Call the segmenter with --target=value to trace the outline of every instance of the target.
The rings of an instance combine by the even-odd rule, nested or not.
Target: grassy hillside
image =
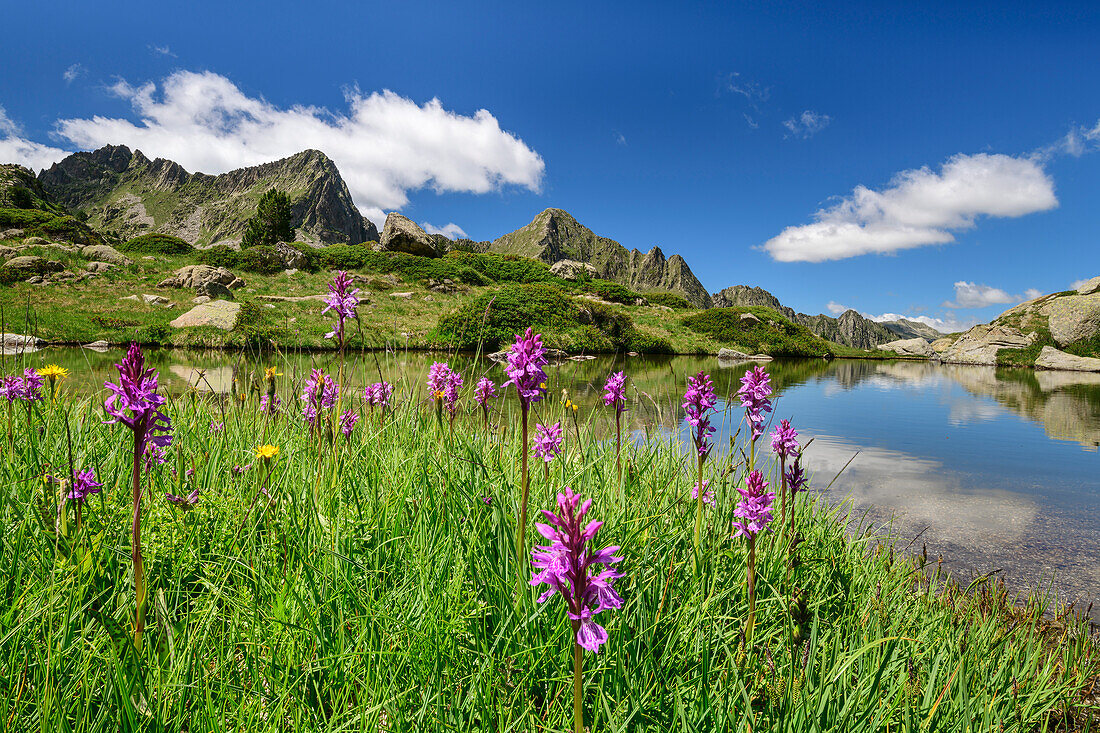
[[[751,355],[762,353],[774,356],[793,356],[810,357],[833,356],[835,345],[816,336],[805,327],[790,320],[770,308],[759,306],[746,307],[714,308],[684,317],[681,322],[687,328],[714,339],[723,345]]]

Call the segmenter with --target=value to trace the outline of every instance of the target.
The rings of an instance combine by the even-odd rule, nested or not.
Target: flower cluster
[[[703,494],[703,503],[714,507],[714,491],[709,489],[710,480],[705,480],[702,482]],[[699,494],[699,484],[698,482],[694,484],[691,494],[692,500],[698,500]]]
[[[0,397],[6,397],[11,404],[16,401],[33,402],[43,399],[41,389],[45,382],[45,378],[33,369],[26,369],[22,377],[11,375],[4,377],[0,384]]]
[[[798,454],[800,447],[797,440],[798,434],[791,425],[789,420],[783,419],[778,426],[775,427],[772,434],[771,445],[773,452],[783,460]]]
[[[144,355],[137,343],[132,343],[122,362],[115,365],[119,372],[119,384],[106,381],[105,385],[112,393],[104,403],[104,409],[111,417],[107,424],[122,423],[132,430],[135,436],[135,457],[143,455],[147,445],[151,444],[161,448],[167,447],[172,441],[170,420],[160,409],[167,399],[157,393],[158,379],[155,369],[145,367]]]
[[[581,503],[580,497],[566,487],[557,496],[558,514],[543,510],[543,515],[550,524],[536,523],[537,530],[552,543],[547,546],[536,546],[532,551],[532,564],[536,569],[530,582],[533,587],[544,583],[550,586],[538,599],[541,604],[557,593],[562,596],[568,607],[568,615],[573,622],[576,644],[598,654],[600,646],[608,640],[607,631],[593,620],[595,616],[605,610],[620,608],[624,601],[611,585],[615,579],[623,576],[613,566],[623,559],[613,554],[620,548],[614,545],[591,553],[587,546],[604,523],[595,520],[582,527],[582,521],[592,504],[591,499]],[[596,566],[604,566],[596,575],[592,574]]]
[[[770,377],[763,366],[758,366],[748,370],[741,379],[742,386],[737,392],[751,427],[753,441],[757,440],[764,431],[764,425],[767,419],[766,414],[770,412],[772,408],[770,399],[772,392],[770,381]]]
[[[341,414],[339,423],[341,432],[347,439],[351,435],[359,418],[359,414],[350,409],[348,409]]]
[[[534,442],[532,452],[535,457],[541,457],[548,465],[554,457],[559,455],[563,438],[561,421],[549,426],[536,425]]]
[[[603,398],[605,406],[609,406],[614,405],[618,413],[620,414],[626,410],[625,406],[626,402],[625,387],[626,377],[624,371],[609,375],[604,387],[605,391]]]
[[[259,411],[263,413],[269,413],[273,415],[278,414],[281,406],[281,399],[276,395],[270,395],[266,393],[260,396]]]
[[[374,383],[365,388],[363,397],[365,401],[373,407],[379,407],[384,409],[388,406],[394,390],[394,386],[390,383],[385,381]]]
[[[93,471],[89,469],[85,471],[78,471],[74,473],[72,483],[67,498],[81,504],[92,494],[100,492],[102,484],[95,480],[95,476]]]
[[[330,377],[317,369],[312,369],[310,377],[301,395],[301,399],[304,403],[301,413],[311,427],[315,427],[320,415],[331,409],[336,405],[340,392],[340,386]]]
[[[495,383],[487,377],[482,377],[475,386],[475,402],[483,408],[487,406],[488,402],[496,396],[497,392]]]
[[[740,518],[743,522],[735,522],[736,531],[734,537],[746,536],[754,537],[760,532],[772,521],[771,506],[775,497],[774,492],[767,492],[768,484],[760,471],[754,470],[747,475],[745,488],[737,488],[742,497],[735,508],[734,516]]]
[[[199,489],[195,488],[188,496],[184,497],[177,496],[169,492],[166,493],[166,499],[171,503],[177,506],[188,510],[197,504],[199,495]]]
[[[534,334],[532,329],[528,328],[523,336],[516,335],[516,340],[508,352],[506,371],[509,378],[503,386],[515,386],[521,402],[526,409],[530,404],[540,401],[545,396],[546,390],[545,384],[547,377],[543,369],[547,363],[546,350],[543,346],[540,334]]]
[[[329,294],[324,301],[326,305],[321,314],[334,310],[336,314],[336,322],[332,331],[326,334],[324,338],[335,338],[342,346],[344,339],[345,321],[350,318],[354,318],[359,301],[358,296],[360,290],[351,288],[353,281],[346,271],[336,271],[334,279],[329,285]]]
[[[211,420],[208,427],[208,434],[215,434],[220,433],[224,431],[224,422]]]
[[[430,368],[427,385],[432,397],[437,400],[442,400],[452,418],[457,410],[458,396],[458,390],[463,386],[463,379],[460,373],[450,368],[446,362],[434,362]]]
[[[705,456],[711,448],[709,437],[715,433],[715,428],[711,425],[709,411],[713,409],[717,401],[716,396],[710,376],[701,371],[696,376],[688,378],[688,388],[684,395],[684,401],[682,405],[687,415],[687,421],[692,428],[692,435],[695,446],[700,456]]]
[[[792,497],[796,493],[804,490],[808,480],[804,470],[801,465],[801,455],[797,455],[795,460],[792,464],[786,471],[787,484],[790,489]]]

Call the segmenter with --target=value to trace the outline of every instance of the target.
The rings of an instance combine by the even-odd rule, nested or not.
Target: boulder
[[[411,299],[414,293],[411,292],[390,292],[390,297],[396,298],[407,299]]]
[[[1088,295],[1076,295],[1054,298],[1042,305],[1039,312],[1048,317],[1048,325],[1052,338],[1061,347],[1094,336],[1100,329],[1100,292]]]
[[[17,251],[15,248],[7,246],[0,246],[0,260],[5,260],[15,255]]]
[[[1075,289],[1079,295],[1090,295],[1100,289],[1100,275],[1087,280]]]
[[[883,351],[892,352],[900,356],[907,357],[921,357],[926,358],[930,357],[935,353],[931,345],[924,338],[913,338],[894,341],[878,345],[877,349]]]
[[[380,244],[383,250],[388,251],[403,252],[414,255],[429,257],[439,257],[441,253],[432,237],[411,220],[393,211],[387,216],[380,240]]]
[[[106,262],[96,261],[86,263],[85,270],[92,273],[104,273],[116,267],[114,264]]]
[[[945,363],[995,365],[998,351],[1002,348],[1020,349],[1030,346],[1039,337],[1034,333],[1024,334],[1017,329],[1006,326],[979,325],[972,328],[961,336],[950,346],[940,353],[940,359]]]
[[[728,348],[721,348],[718,353],[718,361],[744,361],[751,360],[752,357],[742,352]]]
[[[192,303],[195,304],[201,304],[210,302],[212,300],[210,296],[202,295],[193,298]]]
[[[587,263],[569,259],[563,259],[555,263],[551,266],[550,271],[555,276],[572,281],[579,279],[582,275],[586,275],[590,278],[594,278],[598,277],[598,270],[592,265]]]
[[[47,342],[37,337],[10,333],[0,333],[0,347],[6,350],[35,349],[45,346]]]
[[[742,324],[746,324],[750,326],[762,323],[761,319],[751,312],[747,312],[740,314],[739,319]]]
[[[1035,369],[1042,369],[1091,372],[1100,372],[1100,359],[1096,358],[1075,356],[1064,352],[1050,346],[1044,346],[1035,362]]]
[[[234,327],[241,307],[239,303],[221,300],[196,305],[190,310],[171,321],[170,325],[174,328],[183,328],[199,326],[208,326],[228,331]]]
[[[81,249],[81,253],[86,259],[106,262],[117,265],[129,265],[133,263],[131,259],[109,245],[98,244],[86,246]]]
[[[285,270],[291,269],[296,270],[300,269],[307,264],[307,257],[302,251],[290,246],[284,242],[277,242],[273,248],[276,254],[279,258]]]
[[[205,283],[201,286],[196,291],[199,296],[206,296],[211,299],[223,299],[231,301],[235,299],[231,289],[225,285],[219,282],[211,280]]]
[[[931,342],[931,349],[938,355],[955,343],[956,339],[952,337],[942,337],[944,338],[937,339]]]
[[[43,237],[35,236],[25,238],[21,247],[49,247],[52,243]]]
[[[151,294],[142,294],[141,299],[144,303],[152,305],[164,305],[169,303],[169,300],[163,296]]]
[[[25,280],[36,275],[40,275],[64,270],[64,265],[59,262],[46,260],[42,257],[31,255],[22,255],[10,259],[3,264],[3,269],[16,272],[18,276],[23,276]]]
[[[98,340],[88,344],[85,344],[83,348],[101,352],[108,350],[109,346],[108,342],[104,340]]]
[[[18,239],[23,237],[25,232],[24,229],[18,228],[11,228],[0,231],[0,240]]]
[[[188,265],[177,270],[169,277],[159,283],[157,287],[167,287],[190,288],[200,290],[209,283],[213,282],[228,287],[239,281],[241,287],[246,283],[226,268],[203,265]]]

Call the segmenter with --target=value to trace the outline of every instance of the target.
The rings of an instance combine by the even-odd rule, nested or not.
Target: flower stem
[[[522,575],[525,554],[525,534],[527,518],[527,508],[529,488],[528,473],[528,406],[525,401],[521,407],[521,446],[522,450],[521,459],[521,499],[518,532],[517,537],[517,567]]]
[[[145,616],[145,598],[146,594],[141,546],[141,493],[140,470],[142,447],[143,441],[139,431],[135,430],[134,438],[132,482],[133,497],[132,536],[132,556],[135,591],[135,599],[134,642],[135,647],[140,653]]]
[[[751,640],[755,619],[755,535],[749,533],[748,544],[749,550],[747,566],[747,579],[749,602],[749,609],[748,618],[746,626],[746,644],[751,646]]]
[[[621,450],[621,414],[617,409],[616,414],[616,433],[617,437],[616,450],[616,454],[617,474],[620,485],[622,481]]]
[[[577,629],[579,622],[573,621],[574,633],[574,678],[573,682],[574,694],[574,733],[584,733],[583,712],[582,647],[575,641]]]
[[[787,481],[785,469],[785,457],[781,457],[781,482],[780,505],[780,527],[785,529],[785,523],[787,504]]]
[[[703,480],[703,469],[704,455],[700,454],[698,457],[697,482],[698,491],[697,496],[696,517],[694,530],[695,564],[697,572],[700,564],[702,519],[704,493]]]

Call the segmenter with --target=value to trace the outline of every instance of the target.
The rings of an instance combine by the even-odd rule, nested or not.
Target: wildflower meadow
[[[339,274],[331,287],[338,361],[299,375],[273,367],[253,375],[259,390],[238,400],[197,393],[165,394],[136,344],[98,396],[69,395],[63,373],[14,370],[0,382],[6,428],[0,459],[0,722],[10,730],[473,731],[846,731],[1067,730],[1086,725],[1099,662],[1081,623],[1033,597],[1015,603],[989,582],[964,589],[858,527],[842,508],[825,504],[802,465],[797,415],[770,425],[774,399],[765,367],[747,370],[735,399],[720,402],[706,373],[683,376],[683,433],[638,437],[622,431],[621,417],[632,406],[625,373],[608,374],[602,404],[587,414],[557,389],[538,333],[518,333],[503,365],[464,375],[439,360],[425,381],[409,376],[363,384],[344,380],[344,322],[355,317],[356,296]],[[715,421],[744,423],[729,449],[712,444]],[[614,419],[613,439],[598,439],[593,424]]]

